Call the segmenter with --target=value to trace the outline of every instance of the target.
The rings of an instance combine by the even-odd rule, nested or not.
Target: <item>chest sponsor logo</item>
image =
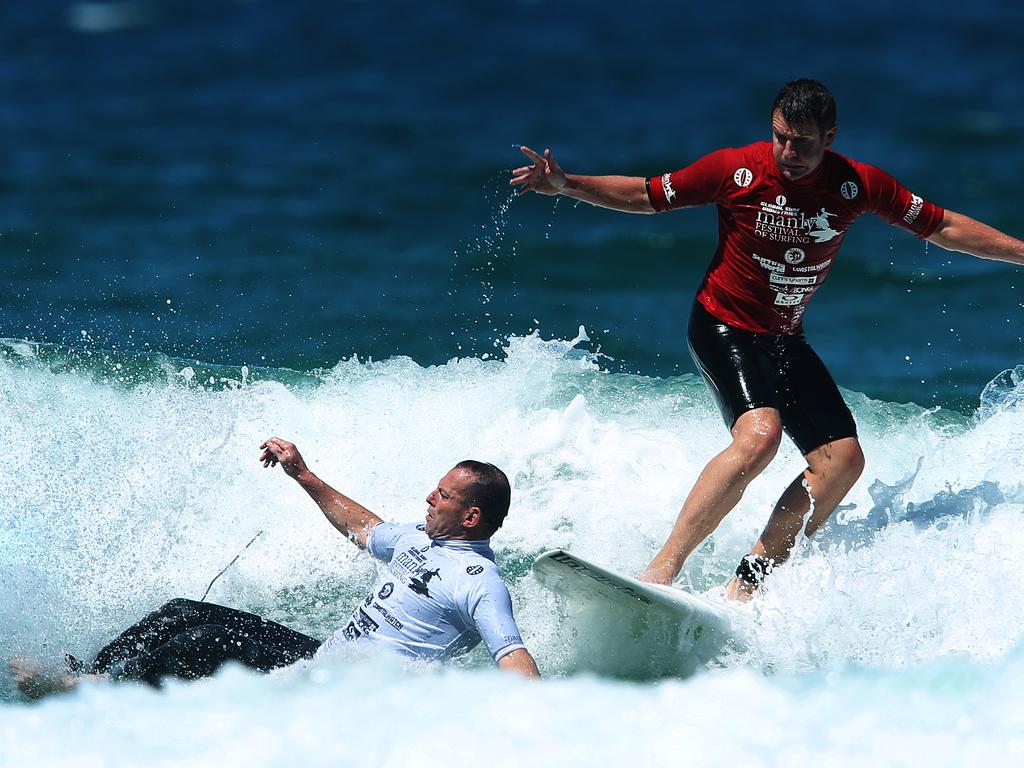
[[[365,634],[375,632],[379,629],[379,624],[376,622],[359,607],[356,613],[343,630],[343,636],[348,640],[354,640]]]
[[[388,570],[401,581],[407,584],[411,590],[423,596],[430,597],[428,582],[435,578],[441,579],[439,567],[428,571],[428,559],[425,553],[430,547],[419,548],[412,546],[394,556],[388,566]]]
[[[668,203],[672,202],[676,195],[676,193],[671,183],[671,175],[668,173],[664,173],[661,178],[661,182],[666,199]]]
[[[386,582],[381,588],[378,593],[378,597],[382,600],[384,600],[391,596],[394,590],[394,586],[393,582]]]
[[[483,567],[479,565],[472,565],[467,567],[465,572],[469,575],[478,575],[484,571]]]
[[[435,577],[440,578],[440,568],[432,570],[425,570],[418,576],[410,578],[409,583],[410,589],[415,592],[426,597],[430,597],[429,589],[428,585],[431,579]]]
[[[817,280],[817,276],[795,276],[772,273],[769,277],[769,283],[776,285],[812,286],[816,284]]]
[[[749,187],[753,181],[753,172],[743,166],[735,171],[733,178],[735,183],[740,187],[743,188]]]
[[[781,207],[785,207],[787,203],[787,198],[783,195],[779,195],[776,199],[776,205]]]
[[[807,215],[801,209],[790,206],[761,202],[755,218],[755,234],[760,237],[777,242],[785,242],[805,244],[818,244],[828,242],[842,233],[834,228],[830,225],[830,219],[838,215],[830,212],[823,207],[815,215]]]
[[[759,266],[767,272],[767,283],[775,293],[774,306],[785,309],[786,314],[792,324],[798,323],[806,308],[807,303],[820,284],[822,272],[830,266],[832,259],[827,259],[819,263],[795,267],[806,258],[805,252],[798,248],[791,248],[783,254],[784,262],[754,254],[752,258]]]
[[[401,631],[403,629],[403,625],[402,621],[389,611],[382,603],[374,602],[372,606],[383,618],[387,623],[396,629]]]
[[[852,200],[856,198],[859,193],[859,188],[857,184],[851,181],[848,181],[841,184],[840,191],[843,197],[848,200]]]
[[[909,208],[903,218],[903,221],[908,224],[913,224],[922,211],[923,205],[923,199],[915,194],[912,194]]]

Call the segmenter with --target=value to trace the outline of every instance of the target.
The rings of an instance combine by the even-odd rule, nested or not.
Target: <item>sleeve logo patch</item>
[[[666,199],[669,204],[676,197],[676,193],[671,183],[671,177],[669,173],[664,173],[661,178],[661,182]]]
[[[923,207],[923,199],[915,194],[912,194],[909,208],[903,218],[903,221],[909,224],[913,224],[921,212]]]
[[[469,575],[478,575],[484,571],[483,567],[479,565],[473,565],[466,568],[466,573]]]
[[[847,181],[842,184],[840,190],[843,197],[848,200],[852,200],[856,198],[859,193],[859,188],[857,184],[851,181]]]
[[[735,183],[740,187],[745,188],[750,186],[754,178],[752,171],[744,167],[741,167],[735,171],[733,178]]]

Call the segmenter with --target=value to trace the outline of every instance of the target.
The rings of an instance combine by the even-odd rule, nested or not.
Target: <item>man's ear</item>
[[[825,132],[825,147],[830,147],[834,140],[838,127],[834,126]]]
[[[482,514],[480,508],[476,506],[471,506],[463,513],[463,527],[469,529],[477,527],[482,522]]]

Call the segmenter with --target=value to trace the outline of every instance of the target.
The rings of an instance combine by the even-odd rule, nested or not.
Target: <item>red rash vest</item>
[[[911,193],[891,176],[877,168],[827,150],[820,166],[808,176],[792,182],[778,172],[770,142],[759,142],[740,148],[728,148],[712,152],[685,168],[647,179],[648,196],[656,212],[713,203],[718,207],[719,245],[696,297],[711,315],[732,326],[752,332],[785,335],[798,333],[806,306],[829,272],[847,231],[859,215],[869,212],[924,239],[932,234],[943,218],[944,210]]]

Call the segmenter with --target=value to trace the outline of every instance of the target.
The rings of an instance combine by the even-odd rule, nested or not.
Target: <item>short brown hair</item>
[[[804,78],[789,82],[781,89],[772,105],[772,116],[777,110],[790,125],[797,126],[815,124],[823,135],[836,124],[836,104],[832,95],[824,85],[816,80]]]
[[[481,512],[482,524],[481,533],[488,538],[501,527],[509,510],[511,498],[511,488],[507,477],[504,472],[493,464],[472,460],[465,460],[458,463],[455,468],[469,470],[475,476],[468,490],[469,498],[464,500],[469,506],[477,506]]]

